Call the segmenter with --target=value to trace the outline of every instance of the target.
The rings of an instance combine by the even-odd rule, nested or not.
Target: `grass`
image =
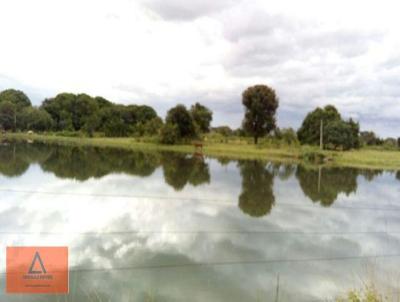
[[[383,295],[376,290],[373,286],[367,286],[363,289],[359,290],[350,290],[346,296],[336,299],[336,302],[382,302],[387,301],[387,302],[391,301],[388,297]]]
[[[396,289],[385,289],[385,286],[381,286],[376,285],[374,281],[370,281],[363,284],[362,288],[356,289],[352,289],[342,296],[335,299],[335,302],[400,302],[400,298],[398,293]]]
[[[263,144],[255,145],[244,139],[231,139],[229,140],[209,140],[204,143],[203,154],[211,156],[220,156],[233,159],[254,159],[269,160],[285,162],[320,161],[324,160],[328,165],[372,169],[379,169],[400,170],[400,151],[392,150],[363,149],[351,151],[320,151],[317,147],[303,146],[270,146]],[[109,147],[136,150],[169,151],[189,153],[193,153],[195,149],[191,144],[177,145],[166,145],[158,144],[154,139],[128,138],[115,138],[97,137],[93,138],[83,137],[67,137],[54,134],[50,135],[36,134],[29,135],[24,133],[6,133],[0,135],[0,138],[40,141],[53,144],[84,146]]]

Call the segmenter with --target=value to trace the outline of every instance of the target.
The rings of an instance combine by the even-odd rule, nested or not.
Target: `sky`
[[[318,106],[334,104],[346,118],[352,117],[360,122],[362,130],[372,130],[382,136],[400,137],[397,129],[400,125],[400,22],[397,1],[343,0],[328,1],[312,0],[293,1],[219,0],[34,0],[0,0],[0,91],[10,87],[23,90],[37,106],[45,99],[61,92],[87,93],[94,96],[100,95],[119,103],[152,105],[163,117],[168,109],[179,102],[188,106],[199,101],[214,111],[213,126],[225,124],[235,128],[240,126],[243,115],[241,92],[251,85],[265,84],[275,89],[279,97],[278,126],[298,128],[306,113]]]

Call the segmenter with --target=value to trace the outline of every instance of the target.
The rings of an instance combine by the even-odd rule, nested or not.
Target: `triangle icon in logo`
[[[43,264],[43,262],[41,258],[39,253],[37,252],[36,252],[32,261],[28,274],[46,274],[47,272]],[[38,270],[37,263],[39,264],[40,268],[40,270]]]

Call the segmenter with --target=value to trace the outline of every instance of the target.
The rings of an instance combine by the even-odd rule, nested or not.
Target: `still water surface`
[[[279,301],[328,301],[373,278],[383,288],[398,296],[400,273],[400,173],[342,168],[323,168],[255,161],[233,161],[222,158],[215,159],[174,153],[138,152],[110,149],[47,146],[43,144],[4,143],[0,147],[0,237],[1,301]],[[67,297],[5,295],[5,246],[50,246],[54,245],[68,246],[70,255],[70,293]]]

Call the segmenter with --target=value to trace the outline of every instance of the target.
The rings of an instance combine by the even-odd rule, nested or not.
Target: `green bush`
[[[160,134],[160,143],[165,144],[176,144],[179,140],[180,139],[178,127],[176,124],[166,123],[162,128]]]
[[[324,163],[327,159],[327,157],[325,153],[323,151],[317,150],[314,148],[309,148],[305,147],[302,152],[301,155],[301,159],[302,159],[307,162],[311,163],[316,164]]]

